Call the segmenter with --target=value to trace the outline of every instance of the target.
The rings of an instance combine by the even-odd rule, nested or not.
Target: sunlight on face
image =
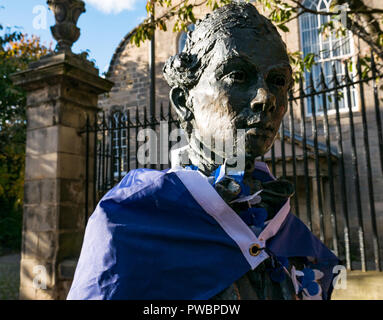
[[[192,106],[195,120],[195,126],[201,135],[207,135],[219,138],[224,136],[227,130],[233,130],[235,135],[236,129],[246,129],[246,153],[254,157],[265,154],[272,146],[284,115],[287,110],[287,94],[291,81],[291,72],[285,47],[280,40],[275,37],[275,41],[270,41],[270,37],[263,39],[258,36],[254,35],[253,31],[245,29],[234,29],[230,34],[217,41],[214,48],[209,54],[211,55],[210,62],[201,76],[198,83],[189,93],[188,104]]]

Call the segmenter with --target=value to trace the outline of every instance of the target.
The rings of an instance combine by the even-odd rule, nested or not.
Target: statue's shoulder
[[[152,183],[159,178],[164,176],[168,171],[169,170],[159,170],[143,168],[138,168],[140,169],[134,169],[128,172],[122,179],[118,184],[117,187],[120,188],[130,187],[135,185],[150,184]]]
[[[169,170],[158,170],[143,168],[135,169],[130,171],[122,178],[120,182],[113,187],[102,197],[101,202],[111,198],[118,198],[120,194],[121,196],[123,193],[125,198],[128,194],[133,194],[148,186],[152,185],[158,180],[164,177]]]
[[[167,192],[177,194],[183,189],[187,189],[190,181],[201,182],[202,177],[200,173],[192,170],[188,170],[181,167],[177,167],[171,169],[159,170],[143,168],[135,169],[130,171],[123,177],[121,181],[108,191],[99,202],[104,202],[110,200],[120,203],[128,198],[133,199],[145,197],[155,194]]]

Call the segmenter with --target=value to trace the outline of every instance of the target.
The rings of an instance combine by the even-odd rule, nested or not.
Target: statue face
[[[262,38],[251,30],[241,29],[234,29],[230,36],[226,36],[219,39],[210,53],[209,63],[203,72],[197,84],[189,91],[186,104],[192,111],[194,117],[193,126],[201,136],[223,137],[228,129],[233,131],[235,139],[237,129],[245,129],[246,135],[246,153],[254,157],[262,155],[270,149],[274,141],[284,115],[287,109],[287,93],[291,80],[291,72],[285,48],[277,35],[269,35]]]

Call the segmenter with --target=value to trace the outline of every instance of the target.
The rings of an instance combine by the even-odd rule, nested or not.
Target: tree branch
[[[306,6],[302,5],[300,1],[296,0],[290,0],[294,3],[300,7],[304,12],[313,14],[318,15],[323,15],[330,16],[339,15],[341,12],[341,10],[337,11],[338,12],[320,11],[308,8]],[[383,14],[383,9],[373,8],[365,9],[365,8],[369,8],[365,6],[366,7],[363,9],[346,10],[348,14]]]
[[[290,18],[282,23],[278,24],[280,25],[283,25],[295,19],[296,19],[301,15],[305,13],[304,11],[300,11],[299,13],[294,16]]]
[[[143,27],[154,29],[155,29],[158,22],[164,19],[168,19],[176,15],[178,11],[175,10],[178,8],[188,0],[183,0],[166,11],[160,16],[154,19],[152,19],[149,17],[147,18],[137,26],[128,33],[125,38],[129,39],[136,34],[139,29]],[[208,0],[203,0],[202,2],[195,4],[193,4],[193,8],[198,7],[205,4]]]

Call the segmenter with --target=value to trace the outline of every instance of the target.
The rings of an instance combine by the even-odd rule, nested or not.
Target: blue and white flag
[[[332,290],[333,266],[338,264],[338,259],[323,243],[319,241],[299,219],[290,213],[290,204],[289,199],[258,236],[220,196],[209,182],[208,178],[198,171],[177,168],[166,171],[160,171],[148,169],[137,169],[130,172],[112,189],[102,198],[88,222],[82,249],[71,288],[67,299],[81,300],[86,299],[158,299],[162,300],[209,299],[228,287],[250,270],[254,269],[272,254],[279,257],[308,257],[316,263],[315,274],[321,285],[320,298],[329,299]],[[297,291],[302,290],[302,284],[299,280],[305,274],[293,267],[290,275]],[[266,164],[257,162],[256,169],[259,173],[272,179]]]

